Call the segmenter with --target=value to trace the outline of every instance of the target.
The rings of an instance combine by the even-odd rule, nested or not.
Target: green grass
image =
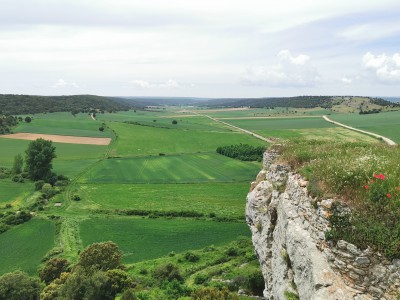
[[[25,157],[25,151],[28,147],[29,141],[21,140],[8,139],[4,138],[0,138],[0,166],[7,167],[12,167],[14,158],[16,154],[21,154]]]
[[[34,192],[34,188],[32,182],[19,183],[15,183],[8,179],[0,180],[0,205],[11,204],[14,206],[22,203],[24,199]]]
[[[388,112],[375,114],[363,115],[356,114],[336,115],[331,117],[331,119],[345,124],[360,129],[373,132],[382,135],[391,139],[400,144],[400,110],[395,112]]]
[[[201,154],[196,154],[165,156],[159,156],[113,159],[105,159],[86,172],[79,180],[80,183],[191,183],[214,182],[222,182],[245,181],[253,179],[260,169],[260,163],[248,162],[244,162],[232,159],[213,153],[205,153]]]
[[[213,244],[218,245],[222,245],[231,241],[240,236],[249,236],[249,229],[245,223],[223,223],[210,221],[173,219],[169,220],[165,219],[116,218],[93,218],[83,221],[80,226],[80,232],[84,247],[92,243],[111,240],[119,245],[124,254],[123,261],[126,263],[132,263],[145,260],[157,258],[166,255],[172,251],[177,253],[192,249],[198,249]]]
[[[239,127],[253,131],[262,130],[260,131],[277,130],[299,129],[320,128],[329,128],[335,126],[321,118],[311,117],[313,118],[281,118],[261,119],[227,120],[225,121],[231,124]]]
[[[2,234],[0,234],[0,274],[2,274],[19,269],[28,273],[31,275],[36,275],[38,266],[41,264],[41,260],[46,253],[48,251],[54,246],[55,240],[55,225],[50,221],[38,218],[34,218],[28,222],[17,226]]]
[[[70,204],[79,209],[137,209],[159,211],[186,211],[190,210],[206,214],[214,213],[218,216],[239,217],[243,216],[246,196],[249,188],[249,183],[218,183],[196,184],[141,184],[137,185],[125,184],[87,184],[81,185],[78,192],[81,196],[83,200]]]
[[[107,130],[101,132],[97,129],[101,126],[102,122],[92,120],[90,116],[86,114],[79,114],[74,118],[71,113],[50,113],[48,114],[38,114],[34,116],[31,123],[21,122],[13,132],[23,132],[34,133],[51,134],[62,135],[96,137],[110,137],[110,132]]]
[[[111,155],[118,156],[157,155],[160,153],[172,154],[177,153],[192,153],[210,151],[214,151],[219,146],[230,145],[232,144],[245,143],[257,146],[265,145],[267,144],[249,135],[235,132],[224,132],[212,131],[192,130],[170,129],[148,127],[121,123],[112,123],[108,125],[114,129],[117,135],[117,139],[112,147],[113,149]]]

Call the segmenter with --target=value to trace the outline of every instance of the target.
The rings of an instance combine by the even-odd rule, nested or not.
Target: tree
[[[100,128],[99,126],[99,131],[103,132],[105,128],[102,126]]]
[[[39,295],[41,288],[39,280],[35,278],[29,277],[26,273],[19,271],[14,272],[5,274],[0,277],[0,299],[15,300],[39,300]]]
[[[172,123],[173,124],[175,125],[179,122],[177,120],[173,120]]]
[[[37,180],[44,179],[51,173],[52,165],[52,159],[56,157],[55,151],[55,147],[53,146],[51,141],[45,140],[41,138],[37,140],[30,142],[26,151],[26,158],[25,160],[26,164],[26,168],[32,180]]]
[[[53,258],[48,261],[47,262],[45,266],[39,271],[39,275],[40,279],[46,283],[46,285],[47,285],[57,278],[59,278],[62,273],[65,272],[69,271],[69,266],[70,268],[69,262],[68,260],[61,258]]]
[[[104,271],[115,269],[121,267],[121,260],[122,254],[118,247],[114,242],[108,241],[110,242],[95,243],[91,245],[83,251],[80,255],[79,261],[79,265],[83,267],[87,271],[101,270]]]
[[[126,289],[122,295],[120,299],[123,300],[135,300],[137,299],[132,289],[130,288],[128,289]]]
[[[30,123],[32,121],[31,117],[27,116],[26,118],[25,116],[25,121],[26,123]]]
[[[21,154],[17,154],[14,158],[14,164],[13,162],[12,172],[15,174],[20,174],[22,172],[23,162],[23,158]]]

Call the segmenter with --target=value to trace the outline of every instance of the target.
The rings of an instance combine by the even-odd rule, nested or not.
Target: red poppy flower
[[[390,193],[389,192],[386,196],[389,198],[391,198],[392,197]]]
[[[373,174],[373,178],[374,177],[378,179],[380,178],[378,174]]]
[[[379,179],[384,180],[385,179],[385,175],[381,173],[380,175],[379,173]]]
[[[365,189],[369,189],[369,186],[367,185],[364,186]]]

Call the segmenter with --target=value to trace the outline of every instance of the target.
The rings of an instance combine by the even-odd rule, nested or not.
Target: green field
[[[8,204],[17,205],[22,203],[25,198],[32,194],[33,190],[33,185],[31,182],[21,183],[17,183],[12,181],[8,179],[2,179],[0,182],[0,205]]]
[[[87,184],[81,184],[78,192],[82,199],[81,201],[70,204],[77,209],[85,210],[96,209],[130,209],[160,211],[185,211],[190,210],[206,214],[214,213],[218,216],[237,217],[242,217],[244,214],[244,209],[249,183],[218,183],[196,184]]]
[[[92,120],[90,116],[86,114],[79,114],[75,117],[70,113],[52,113],[50,114],[38,114],[34,116],[32,122],[30,123],[21,122],[13,132],[23,132],[34,133],[51,134],[62,135],[96,137],[110,137],[111,133],[107,130],[100,132],[98,128],[99,128],[103,122]]]
[[[215,153],[204,153],[200,154],[195,154],[163,156],[156,156],[129,158],[125,158],[105,159],[86,172],[79,180],[80,183],[167,183],[187,183],[220,182],[247,181],[255,177],[261,167],[261,163],[247,162],[231,159]]]
[[[111,218],[93,218],[83,221],[80,225],[80,231],[83,245],[86,246],[92,243],[111,240],[117,243],[124,254],[123,261],[126,263],[132,263],[144,260],[151,259],[167,255],[171,250],[178,253],[191,249],[199,249],[212,244],[221,245],[229,242],[240,236],[249,236],[250,232],[245,223],[235,223],[194,220],[172,219],[147,219],[122,217],[118,218],[109,217]]]
[[[19,269],[23,271],[27,272],[31,275],[36,275],[38,266],[41,264],[41,260],[46,253],[54,246],[55,240],[55,227],[53,223],[47,220],[38,218],[34,218],[28,222],[17,226],[2,234],[0,234],[0,274]]]
[[[394,112],[389,112],[373,114],[362,115],[356,114],[336,115],[331,117],[332,120],[343,123],[350,126],[382,135],[389,138],[398,143],[400,143],[400,111],[396,111]]]
[[[192,153],[214,151],[219,146],[229,145],[233,144],[244,143],[255,145],[266,145],[266,143],[256,139],[249,135],[236,132],[223,132],[213,131],[191,130],[170,129],[141,126],[122,123],[111,123],[109,126],[114,129],[117,135],[117,139],[113,145],[111,155],[116,156],[158,155],[160,153],[172,154],[177,153]]]

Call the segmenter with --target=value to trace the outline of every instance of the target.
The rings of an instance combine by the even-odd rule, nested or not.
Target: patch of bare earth
[[[92,145],[109,145],[111,141],[111,138],[107,138],[85,137],[71,136],[53,135],[45,134],[23,133],[14,133],[16,134],[0,135],[0,138],[18,139],[25,140],[35,140],[39,138],[52,141],[52,142],[61,143],[81,144]]]

